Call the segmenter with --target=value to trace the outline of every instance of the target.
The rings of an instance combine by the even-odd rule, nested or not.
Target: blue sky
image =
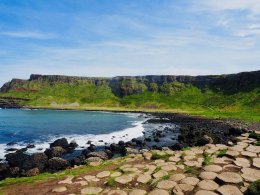
[[[144,0],[20,0],[0,0],[0,84],[15,78],[28,78],[31,73],[46,74],[56,74],[90,76],[146,75],[151,74],[176,74],[195,75],[233,73],[260,69],[260,0]]]

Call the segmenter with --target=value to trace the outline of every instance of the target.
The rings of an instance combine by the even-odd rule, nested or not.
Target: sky
[[[24,0],[0,0],[0,85],[14,78],[28,79],[30,74],[54,74],[84,76],[103,76],[108,77],[126,75],[157,75],[162,74],[185,75],[225,74],[246,71],[260,70],[260,0],[148,0]]]

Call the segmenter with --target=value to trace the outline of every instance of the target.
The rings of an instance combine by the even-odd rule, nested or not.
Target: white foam
[[[130,141],[131,139],[139,137],[143,135],[144,128],[143,126],[143,122],[145,121],[135,121],[137,122],[133,122],[134,127],[127,128],[123,130],[119,131],[112,132],[107,134],[91,135],[93,134],[81,135],[62,135],[50,138],[50,139],[43,143],[42,142],[38,142],[32,143],[37,147],[33,148],[30,148],[26,151],[29,153],[42,152],[47,148],[49,148],[49,144],[57,139],[61,138],[65,138],[69,141],[67,142],[75,141],[79,146],[79,148],[84,147],[84,148],[88,147],[87,141],[91,141],[94,145],[100,146],[104,145],[106,143],[110,144],[113,143],[117,143],[121,140],[125,141]],[[23,143],[21,142],[11,146],[7,146],[6,144],[0,144],[0,159],[4,159],[4,155],[6,154],[6,148],[15,148],[20,149],[25,147],[29,144],[27,143]],[[98,141],[103,140],[103,143]],[[43,150],[38,150],[41,149]]]

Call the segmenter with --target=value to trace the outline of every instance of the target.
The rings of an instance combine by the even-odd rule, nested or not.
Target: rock
[[[250,167],[250,161],[244,158],[236,158],[237,159],[233,162],[238,166],[245,167]]]
[[[143,156],[146,160],[150,160],[152,156],[152,153],[148,152],[144,152],[143,155]]]
[[[159,171],[153,174],[153,177],[156,178],[160,178],[169,174],[167,173],[169,172],[162,170]]]
[[[249,182],[253,182],[259,179],[260,177],[260,170],[255,169],[251,168],[244,168],[241,170],[243,174],[241,175],[245,180]]]
[[[177,169],[177,167],[176,166],[171,164],[167,164],[167,165],[161,167],[161,170],[170,171],[174,171],[172,170],[176,171]]]
[[[94,152],[96,148],[97,147],[93,144],[89,144],[91,145],[87,148],[90,152]]]
[[[169,195],[168,191],[160,189],[154,189],[156,190],[152,190],[152,191],[147,194],[149,195]]]
[[[225,155],[227,156],[234,157],[238,156],[239,154],[239,152],[231,150],[228,150]]]
[[[88,164],[92,162],[102,162],[103,160],[101,158],[97,157],[90,157],[86,159],[85,162],[86,163]]]
[[[32,168],[31,165],[30,156],[28,154],[24,154],[23,152],[18,151],[14,153],[10,153],[6,155],[5,154],[6,160],[10,166],[14,167],[18,167],[22,169],[28,169]],[[27,164],[30,163],[29,165]]]
[[[128,194],[131,195],[144,195],[148,193],[144,190],[139,189],[135,189],[133,190]]]
[[[159,182],[158,181],[157,188],[162,189],[169,190],[173,188],[177,183],[173,181],[169,180],[163,180]]]
[[[199,176],[201,179],[210,180],[214,180],[216,178],[217,174],[218,173],[212,172],[208,172],[204,171],[206,172],[201,172]]]
[[[228,172],[236,172],[240,171],[241,167],[234,165],[228,164],[230,165],[227,165],[223,166],[223,171]]]
[[[112,190],[108,192],[107,195],[127,195],[127,193],[125,191],[121,190]]]
[[[114,177],[118,177],[122,175],[122,173],[118,171],[117,171],[113,173],[109,176]]]
[[[40,172],[44,170],[47,164],[48,160],[48,158],[46,154],[44,153],[35,153],[31,155],[30,159],[31,163],[31,167],[38,168]]]
[[[260,153],[260,146],[255,146],[251,145],[245,149],[247,150],[247,151],[255,153]]]
[[[219,192],[223,195],[243,195],[241,191],[235,186],[231,185],[224,185],[217,189],[218,193]]]
[[[205,190],[200,190],[196,192],[195,195],[219,195],[216,193],[211,191]],[[234,193],[234,195],[235,195],[235,194]]]
[[[52,144],[51,142],[50,146],[51,148],[54,147],[59,146],[65,149],[69,147],[69,144],[66,138],[63,138],[55,140]]]
[[[127,175],[122,175],[124,176],[117,177],[116,176],[115,181],[121,184],[126,184],[132,181],[133,178],[132,177]]]
[[[63,148],[59,146],[56,146],[45,150],[44,153],[49,157],[47,158],[60,157],[65,153],[66,153],[66,150]]]
[[[69,176],[64,180],[62,180],[57,183],[60,184],[72,184],[73,182],[72,181],[74,178],[74,176]]]
[[[221,182],[228,183],[235,183],[233,184],[239,183],[243,181],[242,177],[237,173],[233,172],[224,172],[220,173],[217,177],[217,179],[221,181]]]
[[[108,160],[109,158],[107,153],[103,151],[100,151],[96,152],[91,152],[87,155],[88,159],[90,157],[98,157],[102,159],[103,160]]]
[[[19,176],[20,172],[20,168],[18,167],[10,167],[10,169],[9,170],[12,177],[16,177]]]
[[[181,150],[183,147],[183,145],[179,143],[177,143],[170,147],[172,150]]]
[[[184,195],[184,194],[182,190],[179,186],[180,185],[176,185],[173,190],[174,191],[172,191],[174,195]]]
[[[59,186],[54,188],[53,187],[52,192],[57,192],[58,193],[67,191],[67,188],[64,186]]]
[[[9,176],[9,165],[6,163],[0,163],[0,180],[4,179]]]
[[[181,183],[182,184],[179,184],[180,189],[185,192],[189,192],[193,191],[194,187],[194,186],[189,184],[185,184]]]
[[[36,147],[34,144],[30,144],[25,147],[27,148],[31,148],[29,149],[34,148]]]
[[[139,151],[135,149],[128,147],[125,148],[126,154],[126,155],[133,154],[139,154]]]
[[[198,139],[196,145],[199,146],[203,146],[207,144],[212,144],[213,143],[213,139],[210,137],[206,135],[204,135],[204,136]]]
[[[171,156],[169,159],[169,161],[176,162],[178,162],[182,159],[176,156]]]
[[[97,166],[101,165],[101,162],[89,162],[88,165],[93,167],[97,167]]]
[[[205,190],[209,190],[212,191],[216,190],[219,186],[217,183],[212,180],[203,180],[199,182],[198,185],[201,189]]]
[[[104,178],[109,176],[110,175],[110,171],[105,171],[98,173],[96,177],[99,178]]]
[[[229,131],[230,136],[231,135],[238,136],[242,134],[243,132],[243,130],[239,128],[230,128]]]
[[[151,175],[147,174],[143,174],[141,175],[137,178],[137,182],[139,182],[145,184],[149,182],[152,178]]]
[[[102,192],[104,190],[102,188],[98,187],[86,187],[81,190],[81,194],[87,195],[88,194],[98,194]]]
[[[17,142],[10,142],[5,145],[9,146],[12,146],[17,144]]]
[[[260,158],[253,158],[253,166],[258,167],[256,168],[260,168]]]
[[[257,154],[252,152],[247,151],[243,151],[240,153],[244,156],[249,157],[257,157]]]
[[[170,179],[171,180],[177,182],[185,178],[186,176],[183,174],[175,174],[171,176]]]
[[[81,156],[78,156],[74,158],[70,161],[72,166],[77,165],[78,166],[86,163],[85,162],[86,159],[84,155],[79,155]]]
[[[70,166],[68,161],[57,157],[55,157],[48,160],[48,166],[52,171],[63,170],[69,167]]]
[[[195,186],[200,180],[198,178],[192,177],[187,177],[181,180],[182,185],[183,184],[187,184]]]
[[[209,166],[205,166],[203,169],[208,172],[218,172],[222,171],[222,167],[221,167],[217,165],[207,165]]]
[[[30,177],[34,176],[39,175],[40,171],[39,168],[31,168],[33,169],[28,169],[30,170],[26,171],[24,175],[28,177]]]

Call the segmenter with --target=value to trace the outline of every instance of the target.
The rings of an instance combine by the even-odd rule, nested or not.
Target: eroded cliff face
[[[185,76],[163,75],[135,76],[120,76],[111,78],[95,77],[79,77],[71,76],[49,75],[38,75],[34,74],[30,76],[29,80],[14,79],[11,81],[4,84],[0,90],[1,93],[4,93],[12,91],[16,91],[37,90],[30,86],[32,82],[36,82],[40,85],[48,84],[52,85],[56,83],[66,83],[74,85],[79,85],[83,82],[87,82],[96,86],[103,85],[108,85],[111,89],[114,94],[118,97],[122,97],[134,94],[141,93],[146,90],[157,90],[155,89],[151,89],[152,86],[158,87],[158,90],[162,90],[161,88],[168,84],[174,83],[178,83],[188,85],[193,85],[197,87],[202,90],[208,88],[218,92],[222,92],[226,94],[230,94],[235,93],[241,91],[249,91],[255,88],[260,87],[260,71],[254,71],[252,72],[244,72],[236,74],[222,75],[194,76]]]

